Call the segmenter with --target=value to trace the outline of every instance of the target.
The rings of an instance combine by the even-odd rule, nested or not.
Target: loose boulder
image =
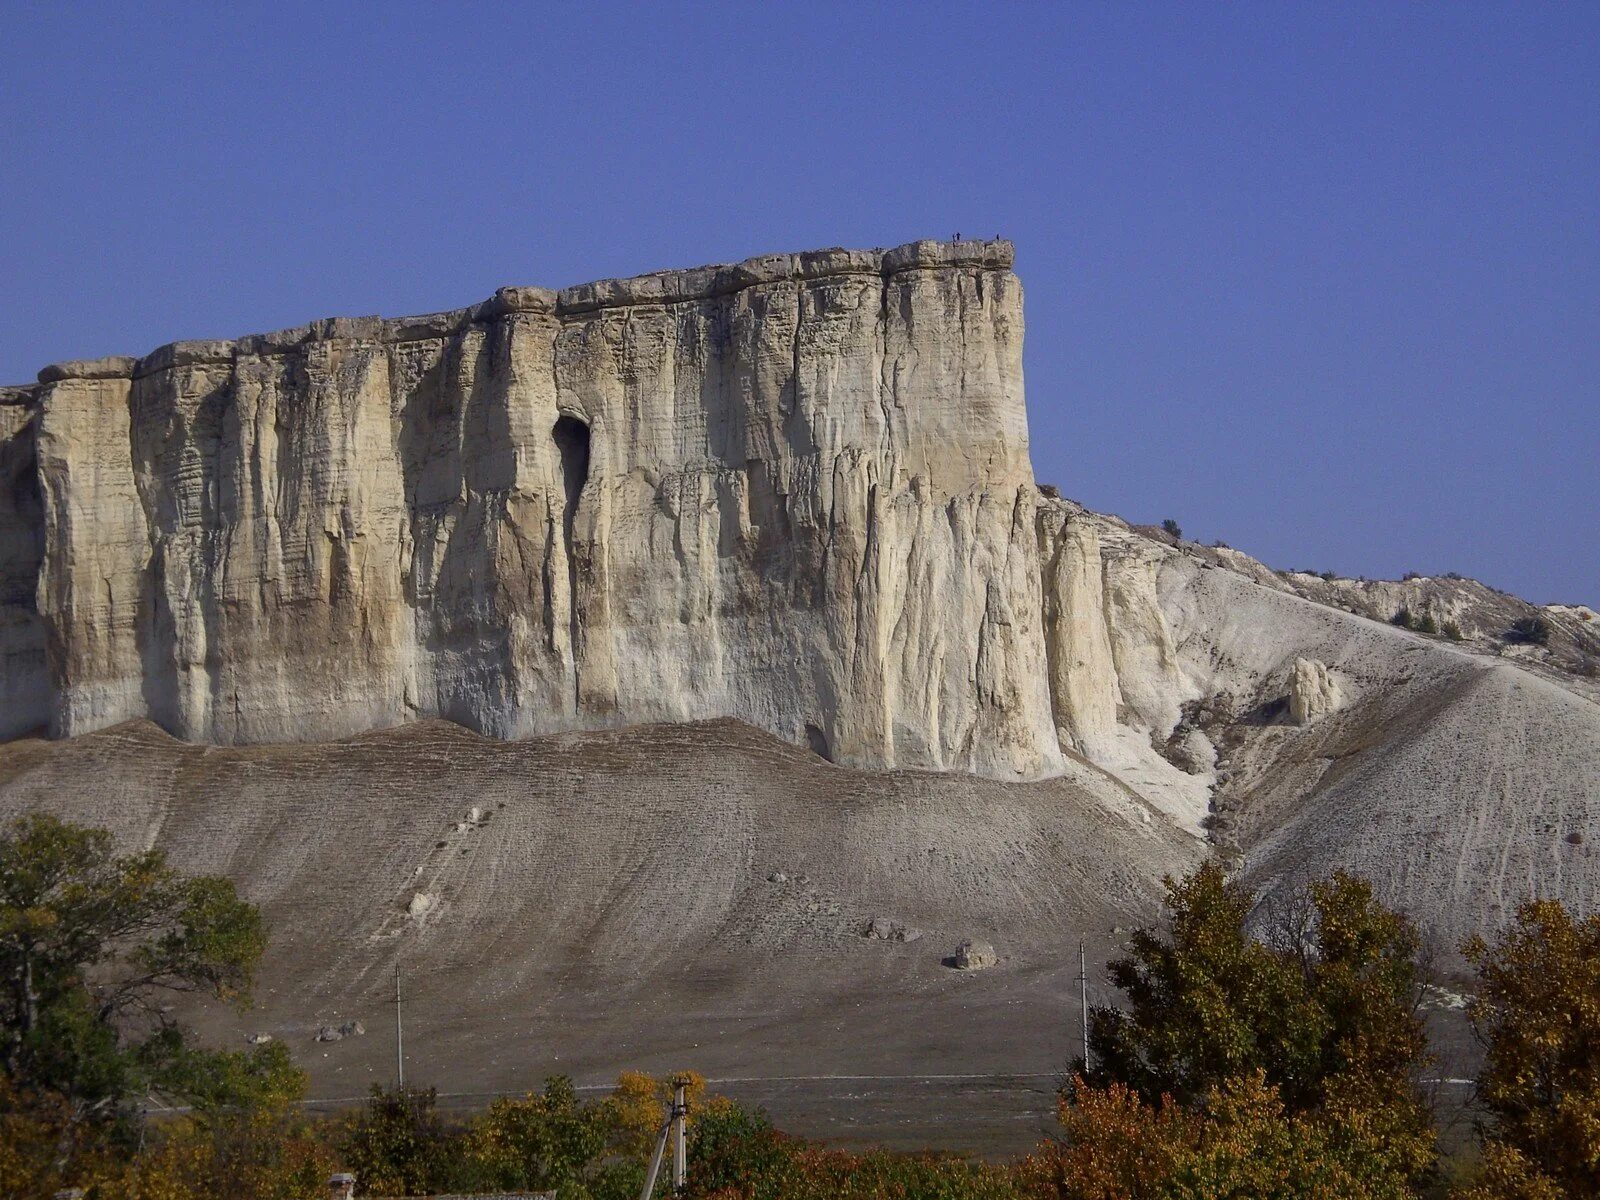
[[[968,940],[963,942],[958,946],[953,959],[953,966],[959,970],[977,970],[989,968],[997,964],[998,960],[994,947],[989,943],[984,941]]]

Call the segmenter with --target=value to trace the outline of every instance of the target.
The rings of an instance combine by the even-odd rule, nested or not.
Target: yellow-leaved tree
[[[1464,951],[1476,968],[1478,987],[1467,1012],[1486,1053],[1478,1085],[1477,1100],[1484,1113],[1485,1154],[1481,1177],[1461,1195],[1469,1200],[1562,1200],[1600,1196],[1600,915],[1578,920],[1559,901],[1533,901],[1519,908],[1516,921],[1494,945],[1474,937]]]
[[[1106,1200],[1151,1196],[1268,1195],[1275,1197],[1409,1197],[1433,1170],[1435,1158],[1431,1111],[1418,1085],[1419,1069],[1428,1059],[1420,1002],[1419,938],[1404,917],[1378,904],[1368,881],[1342,872],[1315,884],[1258,938],[1250,929],[1255,896],[1212,861],[1183,881],[1167,881],[1168,930],[1138,930],[1126,958],[1111,963],[1110,974],[1127,1002],[1091,1010],[1090,1056],[1063,1097],[1064,1142],[1055,1158],[1061,1197]]]

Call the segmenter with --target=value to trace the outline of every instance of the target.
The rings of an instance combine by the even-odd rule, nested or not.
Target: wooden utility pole
[[[1080,980],[1081,1043],[1082,1055],[1085,1071],[1089,1070],[1089,1020],[1088,1016],[1086,960],[1084,944],[1081,939],[1079,943],[1080,959]]]
[[[675,1127],[674,1166],[674,1179],[673,1190],[675,1195],[682,1195],[685,1191],[687,1178],[686,1137],[686,1121],[687,1111],[685,1082],[681,1076],[674,1080],[674,1095],[672,1117]]]
[[[395,1027],[397,1066],[397,1089],[404,1090],[404,1078],[403,1033],[401,1002],[401,974],[400,965],[397,959],[394,969],[395,1005],[396,1022]]]
[[[672,1078],[673,1098],[667,1120],[661,1128],[640,1194],[641,1200],[651,1200],[669,1141],[673,1143],[673,1195],[681,1197],[687,1186],[686,1120],[688,1111],[686,1096],[687,1078],[678,1074]]]

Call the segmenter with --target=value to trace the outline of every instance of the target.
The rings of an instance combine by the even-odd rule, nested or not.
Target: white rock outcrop
[[[917,243],[886,251],[830,250],[548,290],[508,287],[478,307],[422,317],[335,319],[234,342],[178,342],[146,356],[56,364],[29,387],[0,390],[0,737],[42,726],[63,737],[146,716],[181,738],[222,744],[327,740],[436,715],[497,738],[734,716],[843,765],[969,772],[1006,780],[1058,775],[1077,754],[1198,835],[1224,767],[1202,722],[1280,702],[1287,675],[1292,719],[1304,725],[1360,697],[1362,673],[1316,639],[1312,609],[1287,608],[1263,638],[1258,599],[1230,609],[1209,598],[1242,577],[1281,592],[1282,579],[1238,552],[1178,546],[1034,486],[1021,379],[1022,301],[1008,242]]]
[[[1300,657],[1295,659],[1290,672],[1288,698],[1290,718],[1295,724],[1308,725],[1337,710],[1342,706],[1343,698],[1339,683],[1327,665],[1318,659]]]
[[[1041,580],[1021,369],[1022,299],[1008,242],[922,243],[887,251],[824,251],[549,290],[510,287],[477,308],[408,319],[337,319],[233,342],[178,342],[146,356],[57,364],[1,405],[10,509],[0,500],[8,732],[39,723],[64,736],[147,715],[182,738],[225,743],[325,739],[437,714],[499,738],[638,722],[737,716],[847,764],[962,770],[1009,778],[1049,775],[1061,765],[1041,621]]]
[[[1159,543],[1142,538],[1122,538],[1108,550],[1104,564],[1105,582],[1104,605],[1123,708],[1120,714],[1123,723],[1154,732],[1169,731],[1179,719],[1181,702],[1191,694],[1184,684],[1170,623],[1159,599],[1158,580],[1162,564],[1174,554]]]

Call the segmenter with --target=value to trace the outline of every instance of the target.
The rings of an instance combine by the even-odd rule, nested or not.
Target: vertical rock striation
[[[846,763],[1039,777],[1061,765],[1044,623],[1039,531],[1023,401],[1021,292],[1008,243],[919,243],[884,252],[822,251],[549,291],[509,288],[473,309],[408,319],[338,319],[234,342],[178,342],[143,358],[59,364],[0,402],[0,573],[8,732],[37,723],[66,736],[145,715],[182,737],[223,743],[323,739],[436,714],[500,738],[626,723],[736,716]],[[1072,533],[1052,561],[1066,597],[1099,587],[1092,533]],[[1048,652],[1065,680],[1075,655],[1105,666],[1110,642],[1090,621]],[[1065,722],[1083,740],[1105,719],[1101,703]]]
[[[1050,688],[1057,727],[1070,748],[1096,761],[1106,756],[1115,733],[1121,696],[1106,610],[1104,554],[1096,524],[1084,514],[1071,512],[1065,504],[1044,502],[1038,510],[1041,561],[1043,570],[1044,626]]]

